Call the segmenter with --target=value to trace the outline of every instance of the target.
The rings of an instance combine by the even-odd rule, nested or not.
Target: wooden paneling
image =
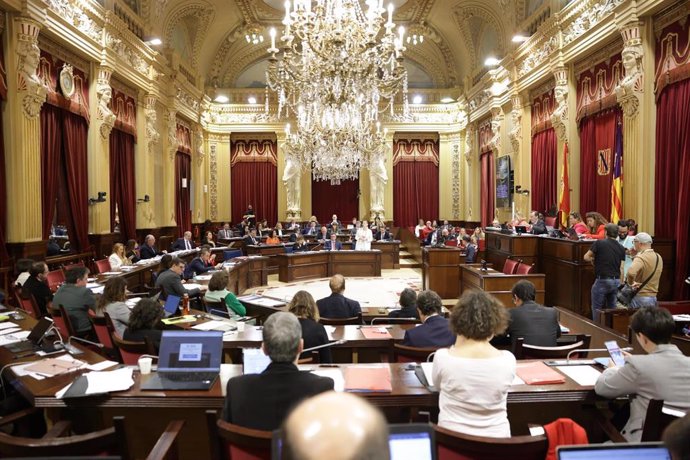
[[[323,251],[287,254],[282,254],[275,256],[279,269],[279,281],[288,282],[312,278],[320,278],[340,274],[344,276],[381,276],[381,251],[377,250],[369,251]]]
[[[459,284],[460,276],[460,265],[465,263],[465,253],[456,248],[435,248],[425,247],[423,250],[423,289],[436,291],[443,299],[458,299],[460,292]]]
[[[514,307],[511,290],[515,283],[521,280],[528,280],[534,284],[536,289],[536,301],[541,304],[544,304],[545,290],[545,275],[541,274],[517,275],[506,275],[501,272],[491,271],[485,273],[481,271],[481,267],[477,264],[461,265],[460,293],[467,289],[475,289],[484,291],[490,293],[503,303],[506,308],[510,308]]]

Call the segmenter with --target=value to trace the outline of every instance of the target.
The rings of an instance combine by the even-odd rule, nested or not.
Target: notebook
[[[167,318],[173,316],[177,314],[180,301],[180,297],[173,295],[168,295],[164,305],[164,317]]]
[[[367,339],[392,339],[392,337],[388,330],[384,327],[374,326],[364,326],[360,328],[360,330],[363,336]]]
[[[565,383],[565,378],[563,375],[549,367],[541,361],[535,361],[537,362],[525,363],[519,363],[517,366],[517,374],[526,384],[533,385],[558,384]]]
[[[211,387],[219,375],[222,358],[223,333],[219,331],[163,331],[161,340],[157,373],[153,374],[141,384],[141,390],[206,390]]]
[[[390,367],[386,366],[363,367],[357,366],[346,367],[344,371],[345,387],[346,391],[361,392],[392,392],[391,376]]]
[[[557,448],[557,456],[558,460],[615,460],[619,459],[632,460],[671,460],[671,456],[667,448],[660,443],[630,443],[626,444],[598,444],[578,446],[562,446]]]

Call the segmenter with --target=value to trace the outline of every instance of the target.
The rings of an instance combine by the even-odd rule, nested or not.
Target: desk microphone
[[[347,342],[347,339],[340,339],[340,340],[333,342],[328,343],[313,347],[312,347],[302,350],[302,353],[314,351],[320,349],[334,346],[343,344]]]
[[[486,272],[488,271],[487,265],[487,261],[483,259],[481,261],[481,271]]]
[[[79,342],[82,342],[89,345],[94,346],[100,349],[104,348],[103,344],[87,340],[79,337],[71,336],[66,343],[62,343],[63,348],[70,354],[74,356],[76,355],[80,355],[85,352],[71,344],[72,340],[75,340]]]

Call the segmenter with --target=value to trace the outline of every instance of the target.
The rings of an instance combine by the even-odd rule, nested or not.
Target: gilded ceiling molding
[[[268,54],[265,47],[259,47],[247,44],[243,42],[239,49],[233,49],[231,54],[228,48],[228,54],[223,57],[223,63],[230,64],[221,71],[219,81],[221,87],[235,87],[237,79],[248,67],[268,57]]]
[[[110,82],[113,70],[112,67],[100,65],[97,70],[96,89],[98,101],[98,118],[101,123],[99,130],[102,139],[108,139],[116,120],[116,116],[109,107],[112,96],[112,91]]]
[[[39,116],[41,108],[47,97],[47,89],[42,82],[37,74],[37,70],[40,57],[40,50],[38,46],[38,36],[42,26],[37,22],[31,19],[23,17],[18,17],[14,19],[17,27],[17,42],[16,51],[18,59],[17,73],[19,96],[22,101],[22,106],[25,117],[29,119],[33,119]]]
[[[208,27],[215,13],[215,10],[212,5],[205,3],[192,3],[184,2],[181,6],[176,9],[168,16],[164,22],[165,26],[164,31],[165,43],[172,43],[172,36],[176,27],[181,24],[182,19],[191,16],[197,19],[196,24],[196,30],[192,31],[188,31],[193,39],[191,57],[191,64],[192,68],[196,69],[198,64],[198,58],[209,27]]]
[[[228,55],[233,45],[239,40],[243,38],[245,27],[244,25],[239,25],[227,33],[223,38],[220,45],[217,50],[211,65],[211,69],[207,78],[208,83],[212,85],[218,86],[222,83],[219,80],[219,76],[222,72],[223,67],[227,64],[226,56]]]
[[[644,89],[643,84],[644,73],[642,66],[643,51],[641,35],[641,30],[644,25],[642,21],[634,21],[619,27],[624,43],[624,47],[622,52],[622,56],[625,75],[615,90],[617,100],[624,112],[625,116],[633,118],[637,115]]]
[[[431,10],[436,2],[436,0],[418,0],[416,3],[416,7],[413,13],[412,17],[412,21],[417,23],[421,23],[424,21],[426,21]]]
[[[445,66],[445,87],[450,87],[457,86],[459,80],[457,72],[457,67],[458,67],[452,52],[446,42],[436,29],[426,23],[421,23],[417,25],[427,42],[431,41],[437,46],[443,58]],[[409,55],[410,49],[414,49],[414,47],[408,47],[405,56]]]
[[[565,13],[562,20],[563,30],[563,46],[567,45],[594,27],[610,14],[612,14],[614,9],[627,0],[582,0],[577,2],[572,2],[573,8]]]
[[[96,23],[94,19],[98,17],[97,11],[87,6],[87,2],[81,2],[73,0],[47,0],[47,5],[49,9],[53,11],[66,22],[94,41],[100,44],[102,41],[102,35],[103,27]]]
[[[405,59],[416,64],[426,71],[427,75],[431,77],[433,83],[436,88],[445,88],[450,87],[449,80],[448,69],[445,62],[440,62],[436,59],[435,53],[425,52],[425,50],[420,47],[408,47],[404,54]]]
[[[478,64],[476,53],[478,44],[477,40],[481,37],[473,37],[469,26],[468,25],[468,20],[473,17],[478,17],[482,19],[492,27],[497,36],[499,50],[495,50],[502,54],[506,49],[506,35],[505,30],[501,21],[491,9],[485,7],[483,3],[464,3],[454,10],[454,18],[462,34],[465,41],[465,45],[471,60],[471,68],[475,69]]]

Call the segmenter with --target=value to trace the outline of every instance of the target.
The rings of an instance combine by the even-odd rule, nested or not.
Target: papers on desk
[[[284,306],[286,304],[283,301],[261,296],[257,295],[248,295],[246,296],[242,296],[238,297],[238,300],[251,303],[255,305],[263,306],[268,307],[274,307],[272,308]]]
[[[319,369],[312,371],[313,374],[318,375],[322,377],[326,377],[331,378],[334,382],[334,390],[338,392],[343,392],[345,389],[345,380],[342,372],[339,368],[337,369]]]
[[[194,278],[194,280],[201,281],[210,281],[212,274],[207,274],[205,275],[196,275]]]
[[[601,373],[600,371],[589,365],[576,365],[574,366],[555,366],[562,373],[563,373],[582,386],[594,386]]]
[[[679,322],[690,322],[690,314],[676,314],[678,315],[673,315],[673,317],[674,321]]]
[[[192,283],[187,283],[183,284],[184,288],[188,291],[195,289],[199,289],[200,290],[204,288],[205,286],[200,285],[202,284]]]
[[[15,327],[8,328],[4,328],[0,330],[0,335],[3,335],[14,334],[21,331],[21,328],[17,327],[14,323],[9,323],[10,325]]]
[[[344,371],[345,385],[345,390],[356,392],[391,392],[392,390],[390,366],[386,365],[363,366],[358,366],[346,367]]]
[[[14,373],[18,376],[30,376],[37,380],[41,380],[45,378],[70,372],[84,368],[87,364],[82,361],[74,359],[71,355],[66,354],[53,358],[47,358],[13,367]]]
[[[565,334],[570,333],[570,329],[568,327],[564,326],[559,323],[559,326],[561,333]]]
[[[109,276],[112,275],[118,275],[122,272],[113,271],[110,271],[101,273],[103,275]]]
[[[134,307],[141,299],[141,297],[131,297],[133,298],[129,298],[126,300],[126,304],[130,309]]]
[[[421,382],[424,384],[430,387],[435,387],[434,382],[432,376],[432,372],[433,362],[424,362],[420,364],[420,366],[423,372],[426,382]]]
[[[0,331],[6,329],[16,328],[18,327],[17,324],[9,322],[10,323],[0,323]]]
[[[98,283],[87,283],[86,287],[91,290],[92,294],[103,294],[105,286]]]
[[[182,316],[162,319],[161,321],[166,325],[178,324],[181,323],[194,322],[198,319],[193,315],[184,315],[186,316]]]
[[[211,331],[211,330],[224,332],[232,330],[236,330],[237,328],[234,324],[228,321],[216,320],[211,320],[206,322],[198,324],[192,327],[192,329],[203,331]]]
[[[91,372],[78,377],[74,382],[60,390],[55,395],[58,399],[74,397],[82,397],[86,396],[126,390],[130,388],[134,383],[132,376],[133,368],[127,367],[105,372]]]
[[[0,336],[0,346],[4,346],[24,340],[29,335],[31,331],[19,331],[16,332]]]
[[[360,328],[363,336],[367,339],[392,339],[392,337],[388,330],[384,327],[380,327],[364,326]]]

